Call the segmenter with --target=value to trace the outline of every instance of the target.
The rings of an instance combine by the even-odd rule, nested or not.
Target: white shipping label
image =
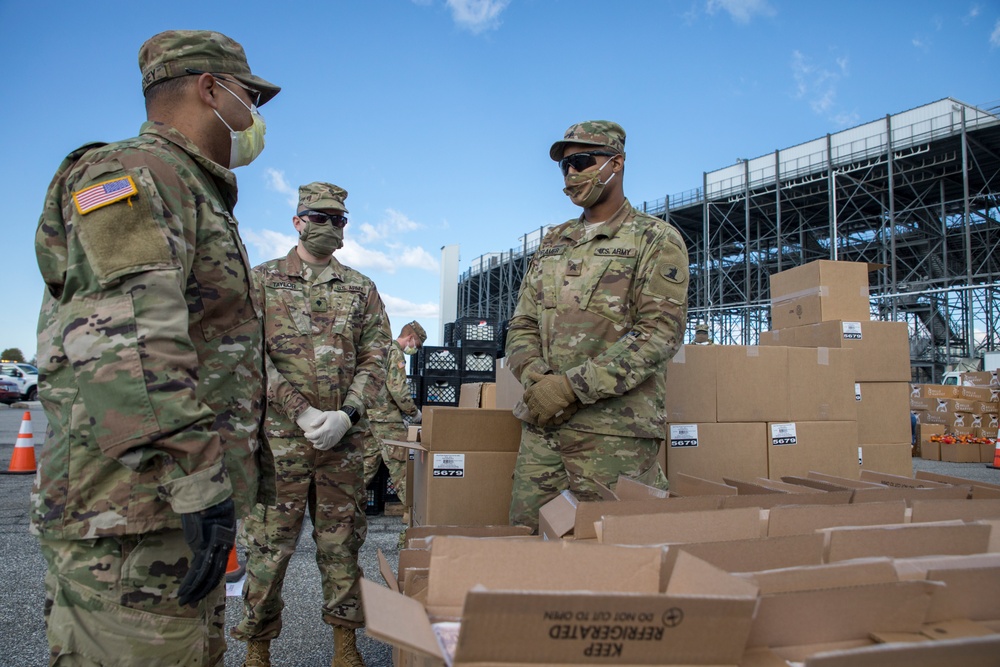
[[[796,427],[795,423],[776,423],[771,425],[771,443],[773,446],[788,445],[793,445],[797,444],[797,440]]]
[[[447,453],[433,453],[432,477],[449,477],[460,478],[464,477],[465,465],[465,454]]]
[[[860,445],[858,448],[858,456],[859,466],[863,466],[863,459],[862,448]]]
[[[670,424],[670,447],[698,447],[698,428],[697,424]]]
[[[862,340],[861,322],[851,322],[846,321],[842,322],[843,340]]]
[[[859,383],[855,383],[855,397],[856,401],[861,401],[862,399],[861,388],[861,384]]]

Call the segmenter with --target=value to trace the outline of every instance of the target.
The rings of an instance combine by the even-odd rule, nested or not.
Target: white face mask
[[[230,162],[227,168],[232,169],[249,164],[260,155],[264,148],[266,128],[265,121],[257,109],[256,105],[248,105],[237,95],[225,86],[217,82],[219,86],[231,94],[251,112],[252,123],[249,127],[241,131],[234,131],[217,110],[214,110],[216,115],[230,131],[231,143]]]

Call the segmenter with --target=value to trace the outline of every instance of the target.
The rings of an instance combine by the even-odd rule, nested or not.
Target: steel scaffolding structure
[[[914,380],[934,382],[955,362],[1000,347],[1000,324],[995,306],[1000,288],[1000,209],[1000,106],[979,108],[948,98],[907,111],[702,175],[702,188],[642,204],[645,211],[674,223],[688,243],[691,276],[689,319],[709,321],[715,341],[727,344],[757,344],[760,332],[769,329],[769,275],[819,258],[871,263],[870,293],[873,319],[905,321],[909,326]],[[507,320],[512,313],[520,280],[542,233],[523,236],[521,248],[477,258],[459,280],[459,314]]]

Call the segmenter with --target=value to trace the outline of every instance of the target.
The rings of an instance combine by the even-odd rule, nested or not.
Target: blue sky
[[[0,348],[19,347],[29,359],[35,352],[35,328],[43,287],[34,258],[34,234],[46,187],[63,156],[82,143],[135,136],[144,115],[136,55],[144,39],[167,28],[218,29],[245,45],[253,71],[283,87],[283,92],[262,109],[268,128],[266,149],[257,162],[237,170],[241,195],[236,214],[253,264],[285,254],[295,241],[291,220],[298,185],[317,179],[346,187],[351,220],[338,258],[376,280],[396,334],[403,323],[417,317],[437,342],[440,252],[445,245],[459,245],[462,272],[479,256],[516,247],[522,234],[576,216],[547,148],[575,121],[602,118],[616,120],[627,130],[625,192],[635,205],[698,187],[703,173],[949,96],[974,105],[1000,104],[1000,2],[954,0],[803,2],[799,0],[382,0],[371,2],[238,2],[174,0],[168,3],[31,3],[0,0],[0,59],[8,63],[0,135],[0,174],[7,193],[4,215],[6,286],[0,295],[4,320]]]

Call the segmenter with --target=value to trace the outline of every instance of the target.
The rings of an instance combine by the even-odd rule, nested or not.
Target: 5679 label
[[[445,453],[434,453],[432,464],[432,477],[443,477],[460,478],[464,477],[465,467],[465,454]]]

